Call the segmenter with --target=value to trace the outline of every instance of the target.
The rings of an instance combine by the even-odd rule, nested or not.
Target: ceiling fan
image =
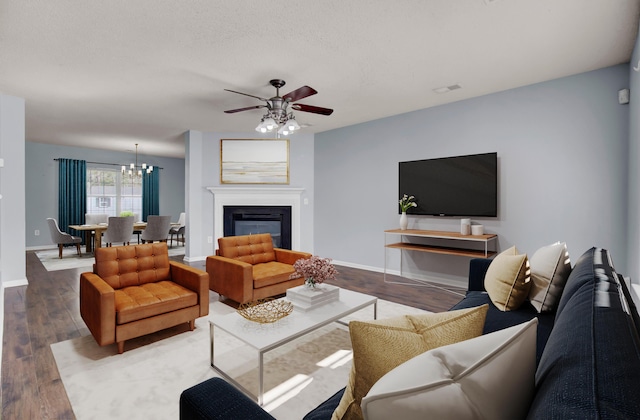
[[[289,107],[294,110],[324,115],[332,115],[333,109],[297,103],[291,103],[313,95],[318,91],[308,86],[303,86],[280,97],[279,89],[285,85],[285,81],[280,79],[272,79],[269,83],[276,88],[276,95],[268,99],[249,94],[228,89],[224,89],[230,92],[255,98],[265,102],[265,104],[223,111],[226,113],[235,113],[254,109],[267,108],[267,110],[256,130],[263,133],[271,131],[279,127],[278,133],[286,135],[300,128],[293,115],[288,109]]]

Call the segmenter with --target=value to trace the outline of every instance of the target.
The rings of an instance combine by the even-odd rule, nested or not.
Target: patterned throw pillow
[[[387,320],[368,322],[352,321],[349,326],[353,350],[353,363],[347,387],[339,405],[333,413],[332,419],[363,419],[360,405],[361,399],[366,395],[375,382],[392,369],[410,359],[431,349],[476,337],[482,334],[488,305],[479,307],[439,313],[394,318],[394,323]]]
[[[428,418],[447,420],[478,418],[497,420],[522,419],[526,417],[534,394],[534,379],[536,368],[536,333],[538,320],[534,318],[528,322],[468,340],[431,350],[404,363],[382,377],[362,400],[362,411],[368,420],[385,420],[389,419],[416,420]]]

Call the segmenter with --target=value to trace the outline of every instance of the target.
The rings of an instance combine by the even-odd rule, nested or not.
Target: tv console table
[[[445,231],[423,230],[410,229],[406,230],[396,229],[384,230],[385,236],[384,281],[388,283],[405,284],[414,284],[412,283],[403,283],[392,281],[387,281],[386,277],[387,271],[387,249],[398,249],[401,251],[400,258],[400,275],[402,278],[402,250],[424,252],[447,255],[461,256],[475,258],[487,258],[496,254],[496,247],[494,244],[494,250],[489,251],[489,242],[497,240],[497,234],[469,235],[463,235],[457,232]],[[455,241],[461,241],[461,246],[445,246],[437,245],[438,240]],[[432,244],[409,242],[406,241],[412,238],[418,238],[434,240],[437,244]],[[473,249],[463,247],[468,243],[484,243],[484,249]],[[389,243],[387,238],[395,236],[399,236],[400,242],[395,242]],[[421,280],[412,279],[417,282]]]

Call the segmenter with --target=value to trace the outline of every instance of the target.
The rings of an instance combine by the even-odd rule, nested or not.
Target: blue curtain
[[[143,221],[147,221],[147,215],[159,215],[159,168],[156,168],[150,173],[143,172],[142,185],[142,211]]]
[[[59,174],[58,221],[59,228],[63,232],[71,233],[68,228],[69,225],[78,224],[83,224],[86,211],[86,161],[61,158],[58,159],[59,167]]]

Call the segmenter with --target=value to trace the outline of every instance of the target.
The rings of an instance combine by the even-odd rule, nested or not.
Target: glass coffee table
[[[343,318],[369,306],[373,306],[373,319],[377,318],[377,297],[340,288],[339,300],[331,302],[311,310],[303,311],[296,308],[287,316],[273,323],[267,324],[262,324],[247,320],[236,312],[210,319],[210,341],[211,345],[210,354],[211,367],[217,371],[226,379],[240,389],[246,394],[254,398],[262,406],[264,402],[264,354],[320,328]],[[215,345],[214,338],[216,329],[223,331],[256,350],[258,354],[258,392],[256,396],[239,383],[227,372],[221,367],[215,363]]]

